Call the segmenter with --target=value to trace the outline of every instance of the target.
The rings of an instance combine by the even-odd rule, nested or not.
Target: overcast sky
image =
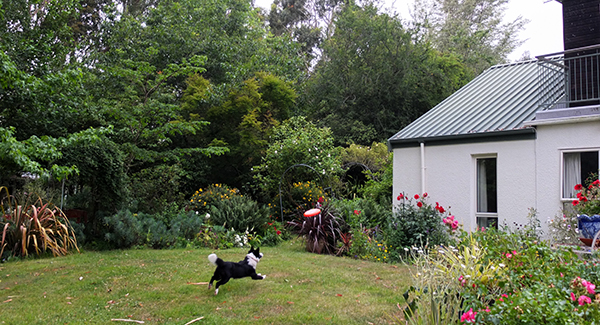
[[[548,54],[563,51],[562,34],[562,5],[554,0],[510,0],[506,14],[507,21],[512,20],[520,15],[530,21],[525,27],[524,31],[520,33],[520,38],[526,40],[524,44],[513,52],[509,57],[510,61],[515,61],[522,57],[523,53],[528,51],[532,58],[538,55]],[[402,18],[409,19],[409,9],[414,0],[385,0],[385,8],[393,8],[393,11],[398,12]],[[255,0],[255,4],[268,10],[273,0]]]

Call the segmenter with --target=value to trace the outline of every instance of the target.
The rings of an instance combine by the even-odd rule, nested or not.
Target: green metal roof
[[[538,61],[531,60],[517,63],[493,66],[482,73],[470,82],[393,136],[387,140],[389,148],[419,145],[420,141],[432,144],[445,144],[499,140],[498,136],[509,139],[535,138],[535,128],[523,126],[523,122],[534,119],[536,111],[540,109],[538,99],[543,91],[553,91],[554,87],[541,87],[538,83]],[[557,84],[563,81],[556,79]]]

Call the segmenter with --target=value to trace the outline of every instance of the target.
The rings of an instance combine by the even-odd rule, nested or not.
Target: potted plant
[[[591,247],[593,238],[600,233],[600,180],[594,180],[587,188],[580,184],[575,185],[575,189],[577,192],[577,199],[573,201],[573,205],[578,217],[578,226],[581,237],[580,240]]]

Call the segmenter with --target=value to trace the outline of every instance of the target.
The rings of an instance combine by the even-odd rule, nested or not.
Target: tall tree
[[[346,6],[335,23],[335,34],[324,43],[324,54],[308,82],[302,98],[302,104],[307,110],[307,116],[320,120],[322,124],[331,128],[338,144],[356,143],[368,145],[375,141],[384,141],[396,132],[432,107],[466,82],[464,67],[453,56],[443,56],[425,44],[415,43],[413,34],[405,29],[399,19],[385,14],[380,14],[375,6],[370,5],[364,7]]]
[[[418,28],[422,28],[422,35],[438,50],[443,53],[451,53],[457,55],[471,70],[475,76],[492,65],[506,62],[509,54],[520,45],[523,41],[518,38],[518,32],[522,30],[528,21],[520,16],[511,21],[505,22],[504,17],[509,0],[415,0],[413,18]]]
[[[333,21],[336,14],[340,11],[346,0],[274,0],[269,13],[268,19],[271,30],[275,35],[282,35],[287,34],[301,44],[301,53],[307,65],[307,70],[313,61],[320,56],[320,47],[323,40],[330,36],[333,31]]]

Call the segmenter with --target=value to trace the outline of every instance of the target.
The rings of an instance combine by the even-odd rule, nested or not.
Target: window
[[[476,175],[477,182],[476,187],[477,199],[477,227],[497,227],[497,207],[497,161],[496,157],[489,157],[487,158],[480,158],[476,159]]]
[[[562,195],[563,199],[568,199],[576,197],[575,185],[580,184],[586,185],[596,179],[598,179],[599,163],[599,159],[598,150],[593,151],[571,152],[563,152],[563,178]]]

